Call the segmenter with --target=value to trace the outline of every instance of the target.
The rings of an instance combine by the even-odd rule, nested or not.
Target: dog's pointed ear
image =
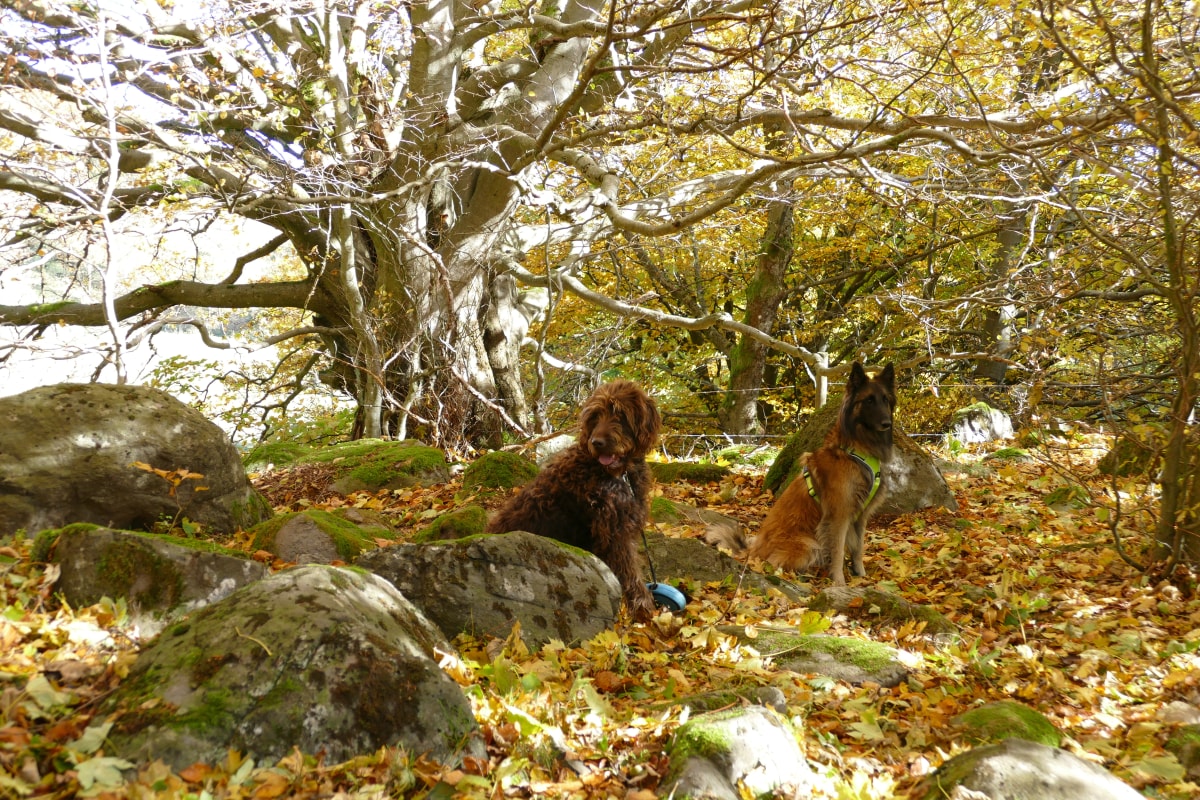
[[[884,384],[888,390],[890,394],[895,395],[895,377],[893,364],[889,363],[881,372],[877,377],[876,380]]]
[[[855,361],[852,365],[847,385],[848,389],[851,394],[855,392],[869,381],[861,362]]]

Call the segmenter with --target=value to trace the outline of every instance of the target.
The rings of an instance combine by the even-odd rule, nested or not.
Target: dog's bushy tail
[[[731,520],[708,524],[703,540],[709,545],[726,548],[739,558],[744,556],[753,542],[752,538],[747,536],[743,527]]]

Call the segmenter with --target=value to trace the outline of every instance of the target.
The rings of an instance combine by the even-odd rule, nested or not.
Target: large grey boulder
[[[689,720],[676,731],[669,750],[670,771],[660,791],[661,796],[702,800],[740,800],[744,797],[774,796],[807,797],[814,783],[813,774],[797,742],[795,734],[786,719],[774,711],[761,706],[750,707],[706,714]]]
[[[130,615],[143,636],[156,634],[169,620],[223,599],[239,588],[267,576],[267,568],[243,554],[203,542],[135,532],[118,531],[80,523],[57,530],[44,531],[38,538],[34,558],[59,565],[60,573],[55,589],[75,608],[96,604],[104,597],[126,600]]]
[[[803,634],[791,628],[759,627],[750,634],[745,626],[722,626],[717,629],[739,639],[742,644],[755,648],[772,667],[805,674],[817,674],[854,684],[872,683],[891,688],[908,678],[909,670],[903,663],[901,651],[887,645],[866,639],[819,634]]]
[[[912,796],[921,800],[937,800],[941,798],[962,796],[984,800],[1061,800],[1081,798],[1088,800],[1141,800],[1141,794],[1102,768],[1060,749],[1017,738],[1010,738],[998,744],[975,748],[950,759],[920,785]],[[966,790],[955,794],[956,786]]]
[[[347,514],[345,509],[324,510],[308,509],[303,511],[280,514],[254,527],[251,549],[270,552],[281,560],[299,564],[349,562],[365,550],[375,548],[377,538],[391,539],[391,532],[359,514]],[[359,519],[370,527],[351,521],[351,517]]]
[[[163,517],[169,520],[185,517],[213,532],[229,533],[269,517],[272,511],[251,487],[237,451],[223,431],[198,412],[158,390],[145,387],[96,384],[62,384],[37,388],[16,396],[0,398],[0,536],[24,527],[29,533],[77,522],[88,522],[115,528],[148,530]]]
[[[983,443],[1014,438],[1014,429],[1010,415],[981,401],[957,410],[953,414],[947,437],[965,444]]]
[[[765,575],[747,568],[746,564],[731,557],[699,539],[670,537],[656,531],[646,533],[649,558],[654,567],[654,575],[658,581],[674,586],[691,583],[700,585],[717,582],[764,594],[776,589],[794,602],[804,601],[811,592],[807,587],[795,584],[773,575]],[[731,518],[711,512],[703,516],[706,521],[718,516],[735,524]],[[645,578],[650,579],[649,570],[644,570]]]
[[[140,764],[161,759],[176,770],[196,762],[212,763],[224,759],[231,748],[261,759],[277,760],[297,747],[305,753],[323,752],[332,764],[387,746],[401,747],[414,757],[425,754],[437,761],[451,762],[461,755],[483,756],[484,748],[469,703],[457,684],[439,668],[440,654],[453,651],[441,633],[386,581],[364,572],[311,564],[274,574],[166,629],[140,653],[130,673],[104,707],[104,713],[117,715],[109,741],[112,755]]]
[[[392,583],[451,638],[462,632],[504,638],[510,634],[514,623],[519,621],[524,642],[535,647],[555,638],[569,643],[589,639],[612,625],[620,609],[622,593],[616,578],[599,558],[582,550],[525,531],[495,535],[484,535],[449,542],[399,545],[368,552],[355,561],[356,565],[374,572]]]

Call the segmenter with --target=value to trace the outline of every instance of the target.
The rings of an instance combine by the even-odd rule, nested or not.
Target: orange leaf
[[[254,790],[252,796],[258,800],[270,800],[284,795],[290,789],[290,780],[282,774],[268,772],[256,778],[259,784]]]
[[[190,783],[201,783],[211,773],[212,769],[207,765],[200,763],[196,763],[179,771],[179,777]]]

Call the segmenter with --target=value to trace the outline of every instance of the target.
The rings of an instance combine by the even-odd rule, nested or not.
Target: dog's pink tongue
[[[603,466],[607,467],[612,465],[616,460],[615,456],[608,454],[598,456],[598,460]]]

